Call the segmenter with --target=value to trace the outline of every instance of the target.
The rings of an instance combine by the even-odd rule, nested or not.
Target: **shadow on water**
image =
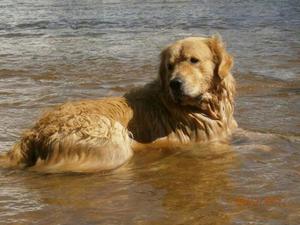
[[[232,188],[228,172],[235,164],[235,155],[229,144],[212,143],[212,144],[190,146],[188,149],[158,150],[136,154],[129,163],[117,171],[109,174],[63,174],[49,175],[18,171],[11,173],[1,171],[2,200],[0,204],[2,211],[1,217],[6,218],[7,223],[18,220],[18,224],[27,224],[31,221],[61,224],[186,224],[224,224],[230,223],[230,216],[226,213],[223,202]]]

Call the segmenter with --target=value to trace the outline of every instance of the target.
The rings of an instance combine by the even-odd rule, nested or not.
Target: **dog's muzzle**
[[[179,78],[174,78],[176,79],[172,79],[169,84],[171,89],[172,94],[175,100],[178,101],[182,98],[184,94],[183,87],[183,81]]]

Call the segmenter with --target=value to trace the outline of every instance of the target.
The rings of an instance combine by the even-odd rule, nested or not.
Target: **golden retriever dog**
[[[175,42],[162,51],[158,78],[143,87],[130,91],[122,97],[116,97],[65,103],[44,114],[34,127],[24,133],[20,141],[13,146],[11,150],[1,157],[1,165],[20,168],[43,169],[50,171],[92,171],[111,170],[120,166],[129,160],[137,149],[166,145],[174,145],[225,139],[237,125],[233,117],[234,105],[235,81],[231,73],[233,58],[228,54],[219,36],[205,37],[191,37]]]

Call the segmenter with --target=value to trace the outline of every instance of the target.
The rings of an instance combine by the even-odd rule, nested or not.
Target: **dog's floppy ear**
[[[233,66],[233,59],[231,55],[227,52],[222,41],[221,37],[219,35],[215,35],[210,38],[209,39],[208,43],[211,50],[213,54],[215,63],[216,63],[216,70],[215,70],[221,80],[223,80],[230,72]]]

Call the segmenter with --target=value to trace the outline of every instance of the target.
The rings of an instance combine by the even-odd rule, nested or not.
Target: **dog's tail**
[[[131,135],[127,129],[118,122],[112,121],[109,118],[102,116],[94,120],[99,124],[96,129],[82,128],[79,132],[61,133],[63,134],[55,133],[54,135],[47,137],[43,141],[37,140],[35,131],[30,131],[24,134],[19,142],[14,145],[9,152],[0,154],[0,168],[14,168],[18,169],[29,168],[32,170],[51,172],[62,172],[66,171],[77,172],[84,172],[106,170],[111,170],[119,167],[128,161],[134,153],[131,147],[132,141]]]
[[[0,168],[11,168],[22,167],[23,163],[25,159],[23,154],[22,153],[22,147],[20,143],[16,143],[12,148],[10,151],[6,152],[0,153]]]
[[[0,153],[0,168],[7,167],[8,167],[10,160],[7,152],[3,152],[5,153]]]

